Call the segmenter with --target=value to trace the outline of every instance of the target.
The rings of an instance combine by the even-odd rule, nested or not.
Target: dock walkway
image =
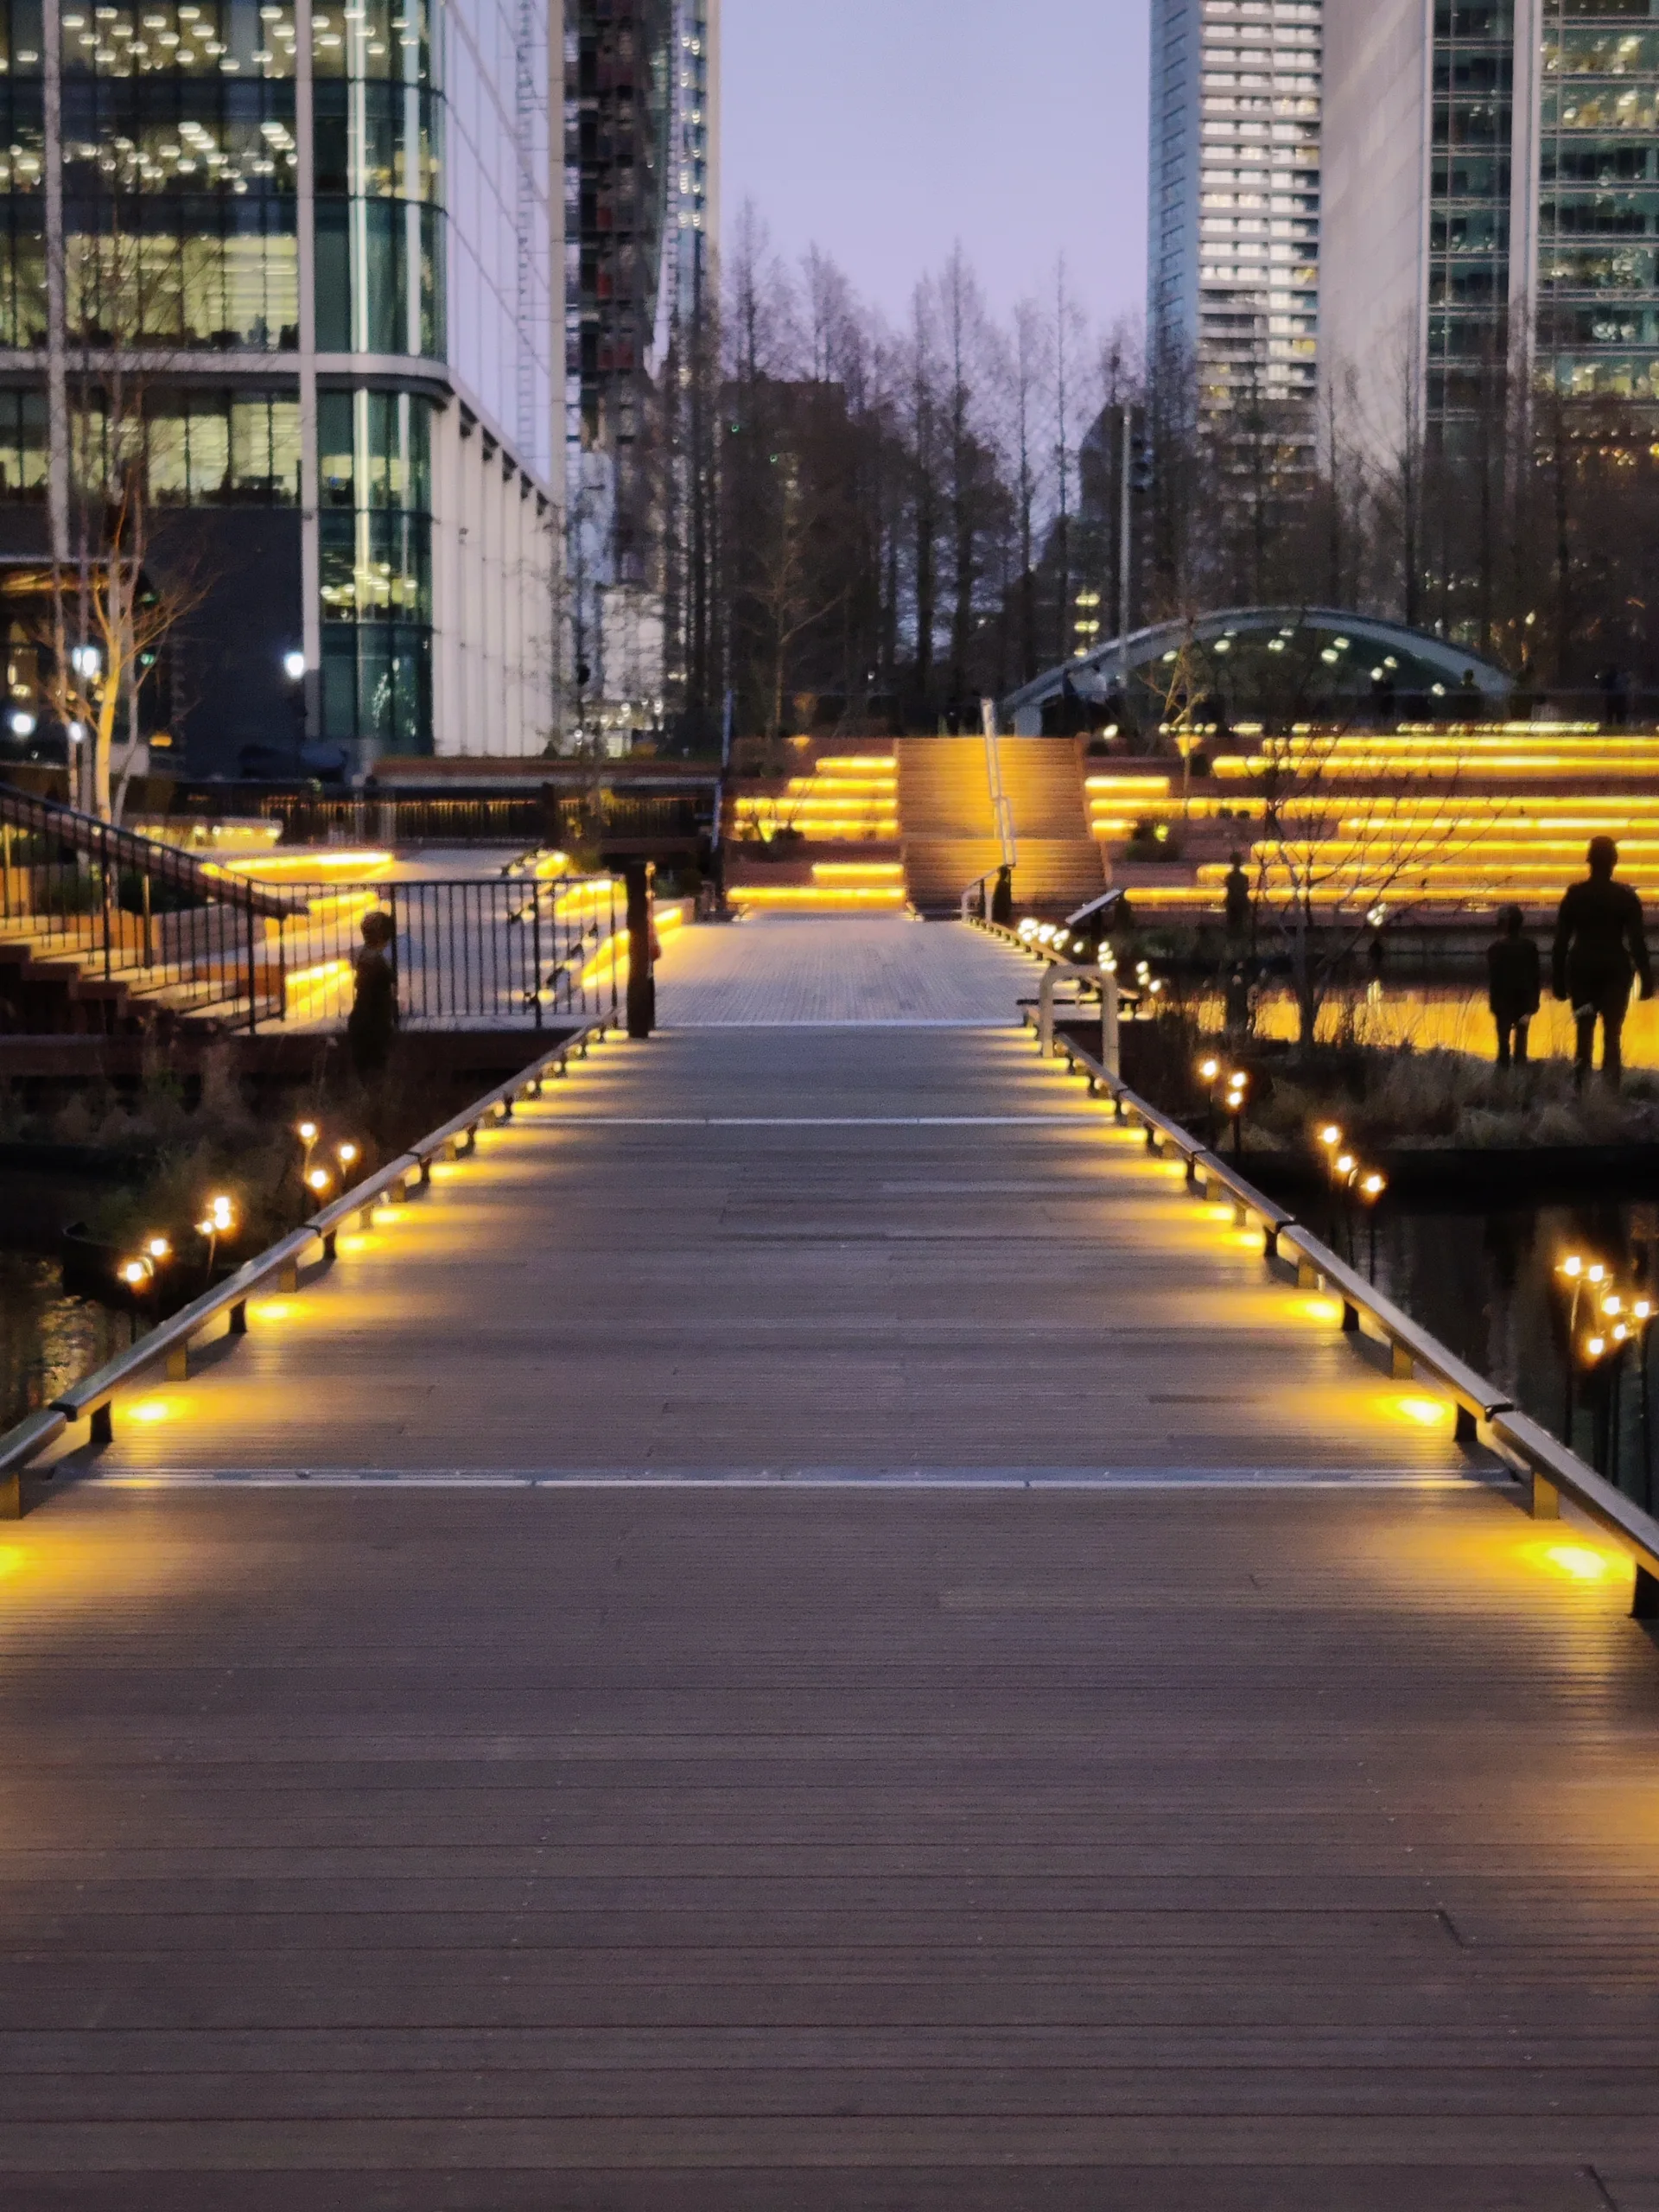
[[[1659,1658],[1596,1542],[1525,1520],[1501,1469],[1455,1446],[1448,1408],[1355,1354],[1332,1306],[1267,1274],[1258,1249],[1007,1025],[1030,969],[967,931],[897,923],[693,931],[665,967],[658,1039],[608,1046],[253,1322],[234,1352],[121,1408],[111,1450],[69,1456],[0,1554],[0,2207],[442,2212],[1651,2212],[1658,2204]],[[883,975],[839,1023],[821,1017],[879,929]],[[770,1027],[747,1010],[742,963],[779,969]]]

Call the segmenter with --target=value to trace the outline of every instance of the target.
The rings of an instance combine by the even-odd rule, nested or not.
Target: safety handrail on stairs
[[[1004,866],[1011,869],[1017,864],[1017,836],[1012,804],[1003,785],[995,702],[988,698],[982,701],[982,715],[991,808]]]
[[[283,919],[304,911],[304,900],[257,884],[200,859],[183,849],[155,840],[99,818],[0,783],[0,823],[79,853],[113,876],[132,872],[156,885],[205,902],[226,905],[263,918]]]

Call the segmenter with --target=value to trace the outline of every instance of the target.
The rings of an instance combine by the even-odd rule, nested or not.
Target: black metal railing
[[[685,795],[573,794],[546,785],[512,794],[462,796],[362,794],[333,797],[306,793],[271,793],[260,798],[257,811],[264,820],[281,822],[284,845],[341,843],[391,846],[541,841],[580,853],[607,843],[656,842],[693,846],[712,829],[712,802]]]
[[[282,1012],[280,940],[282,925],[300,909],[293,895],[232,875],[188,853],[10,787],[0,785],[0,1027],[111,1028],[129,1000],[159,995],[175,1012],[230,1014],[251,1028]]]
[[[613,1010],[620,995],[621,892],[609,877],[494,876],[481,880],[399,882],[318,878],[273,885],[241,876],[187,852],[0,785],[0,1030],[44,1034],[72,1030],[108,1033],[143,1023],[157,1013],[257,1029],[264,1022],[329,1025],[348,1011],[364,913],[377,907],[391,917],[401,1018],[413,1026],[542,1026],[549,1017]]]
[[[542,1027],[550,1018],[614,1013],[626,980],[625,891],[610,879],[497,877],[468,880],[296,884],[307,912],[281,927],[288,1021],[302,1026],[335,1027],[350,1009],[353,962],[361,946],[363,917],[373,910],[390,917],[400,1020],[408,1027]]]

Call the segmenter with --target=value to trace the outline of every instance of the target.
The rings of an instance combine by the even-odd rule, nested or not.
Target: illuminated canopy
[[[1322,607],[1271,607],[1231,609],[1154,626],[1106,642],[1043,674],[1001,702],[1002,726],[1019,734],[1037,734],[1074,700],[1086,717],[1106,720],[1121,705],[1125,719],[1144,731],[1176,718],[1184,708],[1205,721],[1205,702],[1233,722],[1347,719],[1369,708],[1426,720],[1454,715],[1484,721],[1502,710],[1512,685],[1505,671],[1446,640],[1385,620]]]

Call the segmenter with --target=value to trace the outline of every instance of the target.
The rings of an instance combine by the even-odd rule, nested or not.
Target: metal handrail
[[[1635,1612],[1646,1618],[1659,1615],[1659,1521],[1647,1514],[1397,1306],[1185,1128],[1135,1092],[1073,1039],[1061,1036],[1050,1049],[1112,1098],[1118,1119],[1139,1122],[1147,1130],[1149,1147],[1166,1145],[1185,1160],[1187,1185],[1210,1198],[1230,1197],[1239,1217],[1254,1217],[1262,1228],[1264,1260],[1281,1258],[1285,1245],[1296,1255],[1299,1283],[1325,1288],[1341,1299],[1344,1332],[1357,1334],[1362,1316],[1389,1348],[1397,1380],[1423,1373],[1439,1383],[1456,1403],[1458,1440],[1473,1442],[1481,1426],[1503,1456],[1530,1477],[1532,1512],[1537,1518],[1554,1518],[1565,1494],[1599,1527],[1631,1554],[1636,1567]]]
[[[207,902],[223,904],[265,918],[285,919],[306,911],[304,899],[267,888],[200,860],[188,851],[0,783],[0,822],[45,837],[109,866],[133,870],[148,879]]]
[[[560,1040],[518,1073],[485,1094],[409,1150],[358,1185],[55,1399],[0,1438],[0,1518],[16,1518],[21,1509],[20,1474],[53,1445],[67,1427],[90,1416],[93,1443],[106,1444],[112,1440],[111,1403],[122,1389],[164,1360],[171,1380],[187,1379],[191,1342],[219,1315],[229,1315],[231,1335],[246,1334],[248,1300],[274,1277],[284,1289],[296,1288],[301,1260],[316,1245],[325,1262],[335,1258],[338,1229],[353,1216],[369,1214],[379,1200],[404,1190],[413,1177],[427,1181],[431,1163],[464,1136],[469,1141],[493,1114],[506,1119],[518,1097],[539,1094],[549,1072],[564,1073],[571,1057],[585,1057],[592,1044],[603,1039],[610,1024],[602,1019]]]

